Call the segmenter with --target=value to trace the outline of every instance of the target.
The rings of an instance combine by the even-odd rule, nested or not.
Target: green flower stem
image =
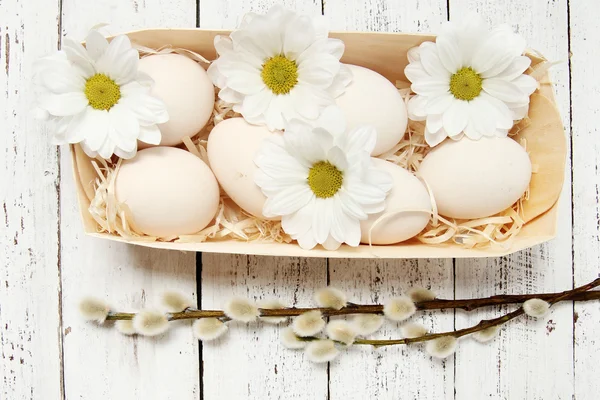
[[[470,311],[484,307],[521,303],[533,298],[543,299],[553,304],[559,301],[583,301],[600,300],[600,291],[588,291],[600,284],[600,278],[588,284],[570,291],[555,293],[516,295],[501,295],[484,298],[456,300],[437,299],[415,303],[418,310],[459,309]],[[366,305],[351,304],[339,310],[327,308],[295,308],[273,309],[260,309],[261,317],[294,317],[313,310],[320,311],[325,317],[358,314],[383,314],[383,305]],[[189,309],[184,311],[169,314],[169,320],[178,320],[206,318],[227,318],[224,312],[220,310],[199,310]],[[110,312],[105,320],[132,320],[136,313]],[[416,340],[410,339],[411,343]]]

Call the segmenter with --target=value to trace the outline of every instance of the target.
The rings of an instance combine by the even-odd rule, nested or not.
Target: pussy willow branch
[[[458,338],[496,326],[501,325],[524,314],[525,312],[523,306],[514,311],[493,319],[480,321],[478,324],[471,327],[458,330],[426,335],[414,338],[397,339],[387,340],[378,340],[358,339],[353,344],[371,345],[378,347],[393,345],[407,344],[428,341],[447,336],[451,336]],[[545,299],[552,305],[562,301],[568,300],[575,295],[585,293],[600,293],[600,291],[588,292],[590,290],[600,285],[600,278],[599,278],[587,284],[569,291],[557,293]]]
[[[459,309],[470,311],[484,307],[521,303],[533,298],[539,298],[554,303],[559,296],[561,301],[587,301],[600,299],[600,291],[588,291],[600,284],[596,284],[585,290],[574,289],[570,291],[555,293],[529,294],[519,295],[500,295],[483,298],[455,300],[437,299],[415,303],[418,310]],[[359,314],[383,314],[383,305],[365,305],[351,304],[339,310],[327,308],[295,308],[273,309],[260,309],[262,317],[294,317],[309,311],[317,310],[322,312],[325,317],[332,316]],[[209,318],[227,318],[223,310],[197,310],[189,309],[184,311],[170,314],[170,320],[175,320]],[[132,320],[135,313],[110,312],[106,320]],[[583,287],[593,284],[597,280]]]

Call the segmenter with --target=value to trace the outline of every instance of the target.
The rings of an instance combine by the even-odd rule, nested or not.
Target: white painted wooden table
[[[560,233],[554,241],[508,257],[486,260],[355,261],[188,254],[142,249],[84,237],[79,219],[68,151],[51,146],[49,130],[27,116],[33,97],[29,84],[34,60],[57,49],[64,34],[80,39],[97,23],[109,23],[111,33],[144,27],[233,28],[244,11],[265,11],[273,0],[0,0],[0,192],[2,199],[0,249],[0,398],[4,400],[37,399],[228,399],[563,399],[592,400],[600,397],[599,303],[557,305],[544,321],[520,320],[502,329],[500,337],[487,346],[466,340],[455,356],[443,361],[432,360],[419,347],[352,350],[329,365],[312,365],[299,353],[287,351],[279,344],[277,329],[269,326],[236,326],[225,341],[203,345],[194,340],[189,328],[173,329],[162,339],[129,337],[82,322],[76,311],[77,299],[89,294],[102,296],[120,308],[136,308],[156,302],[164,290],[178,290],[196,298],[202,307],[218,307],[234,294],[257,298],[277,296],[293,304],[308,304],[313,290],[329,283],[347,291],[356,302],[376,301],[414,285],[430,286],[439,296],[465,298],[495,294],[563,290],[598,277],[600,256],[598,192],[600,188],[600,67],[600,5],[597,0],[337,0],[284,1],[289,6],[311,14],[325,13],[335,30],[432,31],[444,20],[463,17],[468,9],[475,9],[493,23],[508,22],[528,39],[529,45],[551,59],[564,62],[552,69],[557,99],[571,146],[572,168],[568,168],[560,213]],[[462,312],[426,313],[418,318],[434,330],[460,328],[501,311],[492,310],[471,315]],[[389,325],[381,335],[398,335],[398,327]]]

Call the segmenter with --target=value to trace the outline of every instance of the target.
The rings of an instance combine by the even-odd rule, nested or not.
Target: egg
[[[268,219],[261,214],[266,198],[259,187],[254,182],[254,177],[258,168],[254,162],[254,158],[263,140],[276,133],[272,133],[266,127],[251,125],[242,118],[229,118],[216,125],[211,132],[208,139],[207,151],[210,165],[220,185],[230,198],[245,211],[259,218]]]
[[[385,210],[381,213],[369,215],[368,219],[361,222],[361,243],[369,243],[369,232],[375,223],[382,215],[389,214],[391,215],[383,219],[371,230],[371,244],[384,245],[402,242],[419,234],[427,225],[430,219],[432,207],[429,194],[423,183],[414,175],[398,165],[379,159],[373,158],[372,161],[377,168],[392,175],[393,185],[385,201]],[[416,210],[409,212],[399,212],[394,215],[389,213],[403,210]]]
[[[189,58],[178,54],[165,54],[163,55],[152,55],[141,59],[139,63],[139,70],[149,75],[155,82],[151,94],[164,102],[169,115],[169,121],[159,125],[162,136],[160,146],[172,146],[180,144],[185,136],[191,137],[198,133],[206,124],[211,116],[214,107],[215,97],[213,85],[205,70],[197,63]],[[151,146],[140,141],[137,147],[142,148]]]
[[[135,225],[144,233],[150,236],[167,237],[197,233],[209,224],[217,212],[220,197],[218,183],[208,166],[199,158],[184,150],[168,147],[154,147],[139,151],[133,159],[124,161],[119,169],[115,182],[115,194],[118,201],[127,205],[131,211]]]
[[[376,128],[377,134],[376,146],[371,154],[375,157],[388,151],[401,141],[405,133],[407,125],[407,112],[405,102],[394,84],[378,73],[369,69],[354,65],[348,65],[353,75],[352,81],[344,93],[335,100],[337,104],[341,109],[345,117],[348,131],[360,125],[370,125]]]
[[[430,187],[436,202],[439,214],[448,217],[460,219],[475,219],[494,215],[508,208],[518,200],[528,188],[532,172],[531,161],[525,149],[514,140],[507,137],[484,137],[475,141],[465,137],[457,141],[449,139],[437,146],[426,155],[418,171]]]

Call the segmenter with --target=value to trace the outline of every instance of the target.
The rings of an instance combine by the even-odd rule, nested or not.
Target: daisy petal
[[[507,102],[517,102],[522,101],[526,99],[526,95],[521,91],[519,87],[513,83],[509,82],[499,79],[492,78],[490,79],[484,79],[482,85],[484,91],[490,95],[500,100]]]
[[[407,109],[409,118],[415,121],[421,121],[427,118],[426,106],[428,102],[427,97],[417,95],[410,98],[407,105]]]
[[[326,250],[330,251],[334,251],[338,249],[341,245],[342,244],[338,241],[337,241],[330,235],[327,239],[327,240],[322,243],[322,245]]]
[[[424,133],[425,139],[427,143],[430,147],[434,147],[441,143],[446,139],[447,135],[447,134],[443,129],[439,129],[441,130],[435,132],[431,132],[426,128]]]
[[[330,234],[332,222],[332,217],[334,201],[332,198],[326,199],[318,198],[317,197],[313,214],[312,228],[314,237],[317,243],[321,244],[325,242]]]
[[[58,116],[68,116],[77,114],[83,111],[88,105],[88,100],[83,92],[67,92],[69,93],[57,94],[51,94],[43,96],[40,96],[39,101],[42,108],[48,111],[51,115]]]
[[[139,135],[140,126],[138,121],[134,114],[125,106],[121,105],[116,105],[108,111],[111,122],[112,130],[109,131],[109,136],[115,145],[126,152],[132,151],[136,145],[136,141]]]
[[[259,92],[255,94],[246,96],[243,101],[243,114],[247,116],[256,116],[262,114],[268,107],[270,103],[273,96],[272,92],[265,88]]]
[[[439,131],[443,128],[443,114],[433,114],[428,116],[426,122],[426,126],[427,130],[431,133],[435,133]]]
[[[313,26],[313,22],[308,16],[301,16],[297,18],[294,18],[287,26],[283,43],[283,52],[287,58],[294,59],[311,45],[315,38],[315,31]]]
[[[86,132],[86,136],[84,141],[87,147],[92,151],[99,151],[102,146],[108,137],[108,133],[110,122],[108,112],[101,110],[96,110],[91,107],[88,107],[81,122],[77,125],[74,125],[71,129],[81,130]]]
[[[520,75],[511,82],[520,88],[522,92],[529,96],[538,89],[539,83],[532,77],[528,75]]]
[[[300,247],[306,250],[310,250],[314,248],[317,244],[317,242],[314,237],[312,230],[308,230],[307,232],[295,238],[297,240]]]
[[[342,171],[346,170],[348,166],[348,162],[345,153],[338,147],[332,147],[327,154],[327,160],[332,164],[339,170]]]
[[[345,151],[345,153],[350,155],[365,152],[369,154],[372,152],[376,144],[377,134],[374,127],[364,125],[366,126],[360,126],[350,131],[344,135],[339,136],[336,140],[337,145]]]
[[[413,62],[406,66],[404,71],[405,75],[409,81],[413,83],[418,82],[423,80],[427,81],[432,79],[431,75],[427,73],[420,62]]]
[[[448,109],[443,115],[443,123],[444,129],[449,136],[454,136],[462,132],[466,126],[469,120],[469,109],[468,102],[464,101],[455,101]]]
[[[157,125],[152,125],[150,126],[140,126],[140,128],[138,140],[139,140],[145,143],[155,145],[159,145],[162,137],[161,132]]]
[[[308,186],[294,186],[283,190],[272,197],[269,197],[265,203],[263,210],[265,216],[270,217],[288,215],[297,211],[311,201],[313,194]]]
[[[506,80],[511,81],[519,76],[525,72],[529,67],[531,63],[531,58],[524,56],[519,56],[514,59],[508,66],[506,69],[494,77]]]
[[[310,230],[312,222],[312,217],[316,201],[316,199],[313,195],[309,203],[294,213],[282,217],[282,227],[284,231],[294,237],[302,236]]]
[[[429,99],[426,105],[426,112],[428,115],[433,114],[443,114],[453,103],[453,102],[457,101],[451,93],[446,93]]]
[[[436,39],[436,43],[438,51],[440,61],[444,66],[450,73],[454,73],[462,67],[462,61],[460,51],[458,46],[456,42],[452,36],[448,35],[441,35]]]
[[[420,59],[423,66],[426,72],[433,77],[440,79],[448,78],[449,80],[451,74],[449,70],[445,68],[440,59],[437,52],[434,46],[421,47],[420,55]]]
[[[105,37],[101,33],[96,30],[91,30],[86,38],[86,47],[88,55],[95,61],[98,61],[102,55],[109,48],[109,44]]]
[[[435,96],[442,95],[449,92],[449,80],[445,81],[430,79],[432,80],[422,80],[412,84],[411,89],[416,93],[420,95],[427,96]]]

